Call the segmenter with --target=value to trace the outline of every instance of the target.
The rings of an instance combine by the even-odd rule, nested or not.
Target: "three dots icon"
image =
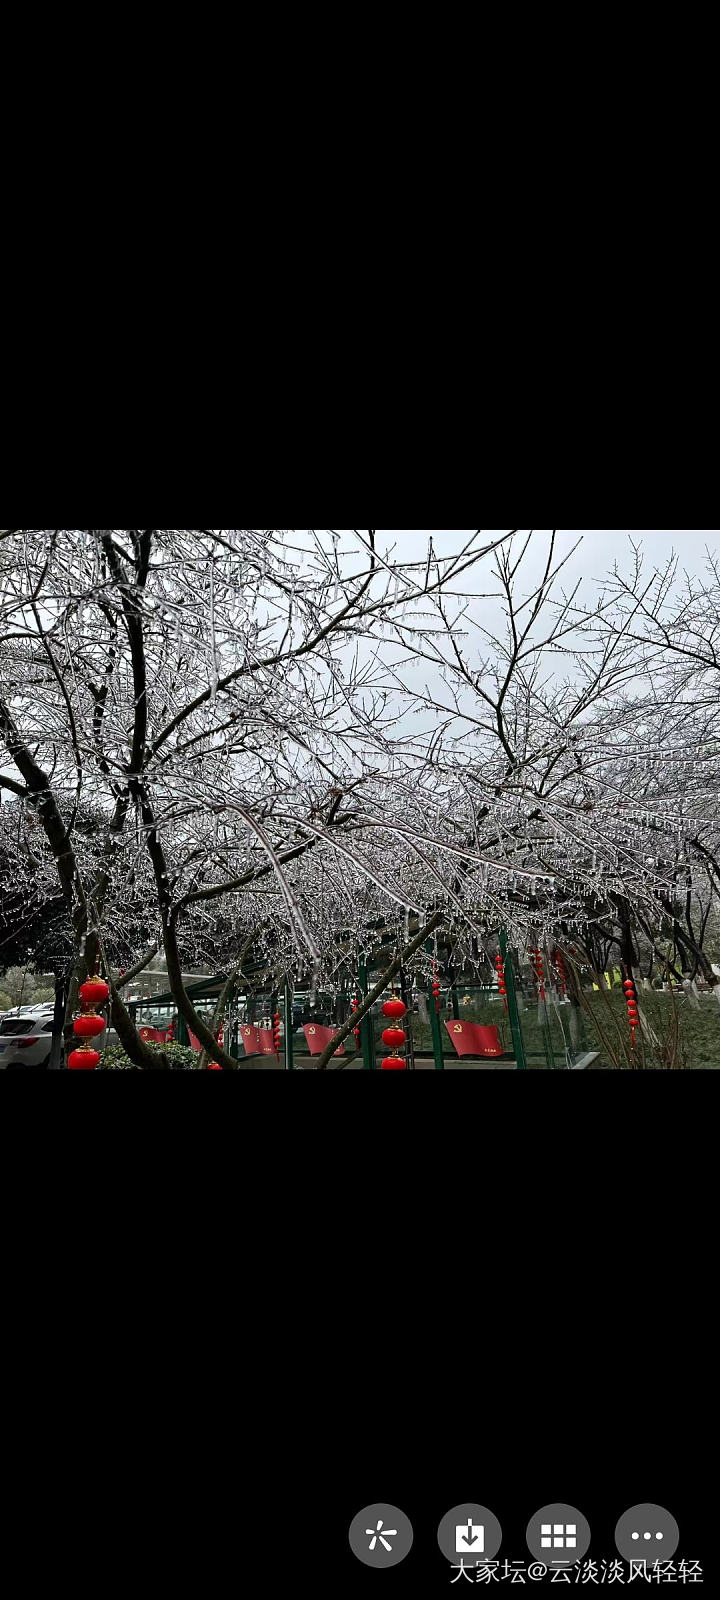
[[[615,1535],[616,1546],[621,1557],[626,1561],[653,1565],[659,1561],[665,1562],[672,1559],[678,1547],[680,1537],[678,1524],[667,1508],[648,1502],[633,1506],[621,1516],[616,1526]]]

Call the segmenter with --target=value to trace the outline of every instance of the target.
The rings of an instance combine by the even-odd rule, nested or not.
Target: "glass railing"
[[[469,1064],[479,1064],[481,1050],[503,1050],[497,1064],[509,1063],[535,1070],[571,1070],[590,1065],[592,1057],[582,1011],[558,985],[539,985],[531,968],[513,957],[514,995],[501,996],[497,987],[459,982],[453,991],[442,992],[437,1013],[442,1054],[445,1065],[464,1059]],[[420,995],[418,1008],[412,1015],[411,1031],[415,1053],[420,1056],[433,1055],[433,1033],[430,1014],[434,999]],[[516,1007],[516,1034],[513,1033],[511,1006]],[[475,1034],[473,1025],[479,1025],[484,1031],[482,1035]],[[470,1048],[477,1043],[477,1053]]]

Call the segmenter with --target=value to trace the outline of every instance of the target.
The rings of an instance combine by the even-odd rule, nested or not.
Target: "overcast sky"
[[[555,556],[556,562],[569,551],[578,546],[559,579],[554,598],[559,599],[561,589],[568,593],[580,579],[579,605],[584,599],[592,607],[597,588],[605,583],[615,563],[631,572],[630,540],[643,545],[647,578],[675,552],[688,572],[700,572],[707,549],[720,550],[720,533],[716,530],[557,530]],[[465,581],[470,595],[463,646],[473,666],[476,652],[482,648],[482,640],[473,631],[471,622],[505,637],[504,608],[498,597],[498,582],[492,578],[492,557],[467,574]],[[551,530],[533,530],[516,587],[516,600],[534,592],[545,571]],[[383,553],[394,545],[394,560],[423,560],[427,553],[430,530],[378,530],[378,547]],[[447,703],[436,672],[422,660],[403,668],[403,678],[417,692],[421,692],[426,682],[442,704]],[[433,546],[439,555],[460,552],[475,530],[432,530]],[[565,654],[560,658],[546,657],[545,670],[573,677],[572,660]],[[478,546],[499,537],[508,530],[483,530]],[[414,725],[425,730],[433,726],[432,715],[424,716]],[[529,530],[517,532],[516,555]],[[537,624],[544,634],[548,622],[544,615]]]
[[[644,544],[649,562],[660,563],[674,550],[680,554],[683,564],[690,570],[699,571],[707,545],[716,550],[720,545],[720,533],[716,530],[607,531],[597,530],[562,531],[558,531],[558,546],[564,552],[581,538],[582,542],[567,569],[567,580],[580,576],[601,581],[616,560],[621,563],[627,554],[629,537]],[[429,530],[379,530],[380,540],[389,542],[396,541],[398,558],[410,558],[416,547],[421,557],[427,549]],[[548,531],[534,530],[527,559],[531,581],[542,568],[546,557]],[[433,537],[438,553],[460,549],[473,530],[433,530]],[[486,530],[488,541],[503,531]]]

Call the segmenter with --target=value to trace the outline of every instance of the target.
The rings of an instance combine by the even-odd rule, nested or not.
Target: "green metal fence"
[[[411,1048],[404,1052],[411,1067],[441,1070],[460,1064],[449,1027],[464,1021],[496,1028],[504,1056],[487,1059],[486,1065],[511,1066],[521,1070],[571,1070],[589,1065],[594,1058],[588,1046],[582,1010],[576,1005],[551,959],[543,955],[541,976],[534,971],[529,955],[510,950],[504,932],[500,935],[500,948],[504,963],[505,997],[500,993],[495,976],[485,984],[466,980],[450,968],[438,967],[439,999],[433,994],[432,981],[414,980],[402,974],[395,990],[401,987],[408,1009],[403,1025],[410,1036]],[[351,990],[338,997],[325,993],[294,992],[290,983],[285,983],[279,993],[270,989],[254,993],[250,998],[235,990],[225,1017],[225,1048],[238,1062],[246,1058],[240,1030],[243,1021],[272,1026],[272,1017],[279,1012],[281,1023],[280,1068],[287,1070],[311,1064],[302,1024],[312,1021],[336,1028],[339,1016],[347,1014]],[[351,1033],[344,1043],[344,1066],[376,1071],[387,1052],[380,1037],[388,1021],[382,1016],[382,998],[362,1022],[359,1051]],[[188,991],[208,1023],[223,979],[207,980]],[[161,1020],[161,1007],[172,1008],[172,996],[168,994],[131,1006],[140,1024],[144,1017]],[[363,996],[378,979],[377,962],[371,970],[360,960],[356,990]],[[176,1038],[179,1043],[189,1042],[183,1018],[176,1018]],[[482,1059],[465,1058],[466,1065],[482,1066]]]

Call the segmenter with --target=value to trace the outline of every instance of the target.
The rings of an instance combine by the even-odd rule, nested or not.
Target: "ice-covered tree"
[[[243,921],[254,920],[256,884],[271,875],[280,901],[274,911],[318,970],[324,956],[287,867],[310,851],[370,826],[355,814],[353,797],[366,788],[392,806],[399,709],[382,657],[384,620],[417,606],[418,598],[444,589],[447,596],[488,550],[480,533],[427,573],[424,562],[399,563],[377,546],[374,530],[356,530],[346,549],[336,532],[257,530],[0,530],[3,644],[0,665],[0,730],[7,755],[0,784],[31,818],[27,829],[51,856],[75,943],[67,1003],[71,1013],[78,983],[100,955],[109,970],[112,947],[126,925],[128,907],[144,891],[154,935],[146,953],[163,944],[174,995],[184,1016],[216,1059],[222,1054],[191,1005],[181,979],[181,928],[210,917],[214,904],[243,894]],[[150,1064],[114,985],[112,1015],[123,1042],[139,1065]],[[104,819],[91,838],[80,839],[78,818],[87,805]],[[346,859],[370,864],[351,850]]]
[[[249,947],[261,955],[273,983],[300,969],[339,988],[350,982],[371,928],[384,928],[389,967],[408,957],[423,967],[427,934],[442,937],[458,963],[487,964],[500,926],[518,946],[575,945],[594,961],[615,946],[628,968],[668,939],[700,963],[720,856],[709,792],[714,780],[714,706],[672,675],[672,639],[643,635],[645,686],[638,701],[638,608],[614,589],[591,611],[564,584],[568,554],[550,534],[540,579],[528,575],[541,534],[473,535],[447,555],[432,534],[416,559],[402,561],[369,530],[0,530],[0,864],[0,912],[15,938],[20,900],[48,907],[58,946],[59,996],[71,1017],[78,984],[97,959],[127,975],[113,985],[113,1020],[136,1065],[154,1066],[122,1003],[123,987],[161,949],[178,1009],[214,1059],[231,1064],[187,997],[181,971],[201,959],[231,973]],[[686,760],[695,739],[708,757],[705,776]]]

